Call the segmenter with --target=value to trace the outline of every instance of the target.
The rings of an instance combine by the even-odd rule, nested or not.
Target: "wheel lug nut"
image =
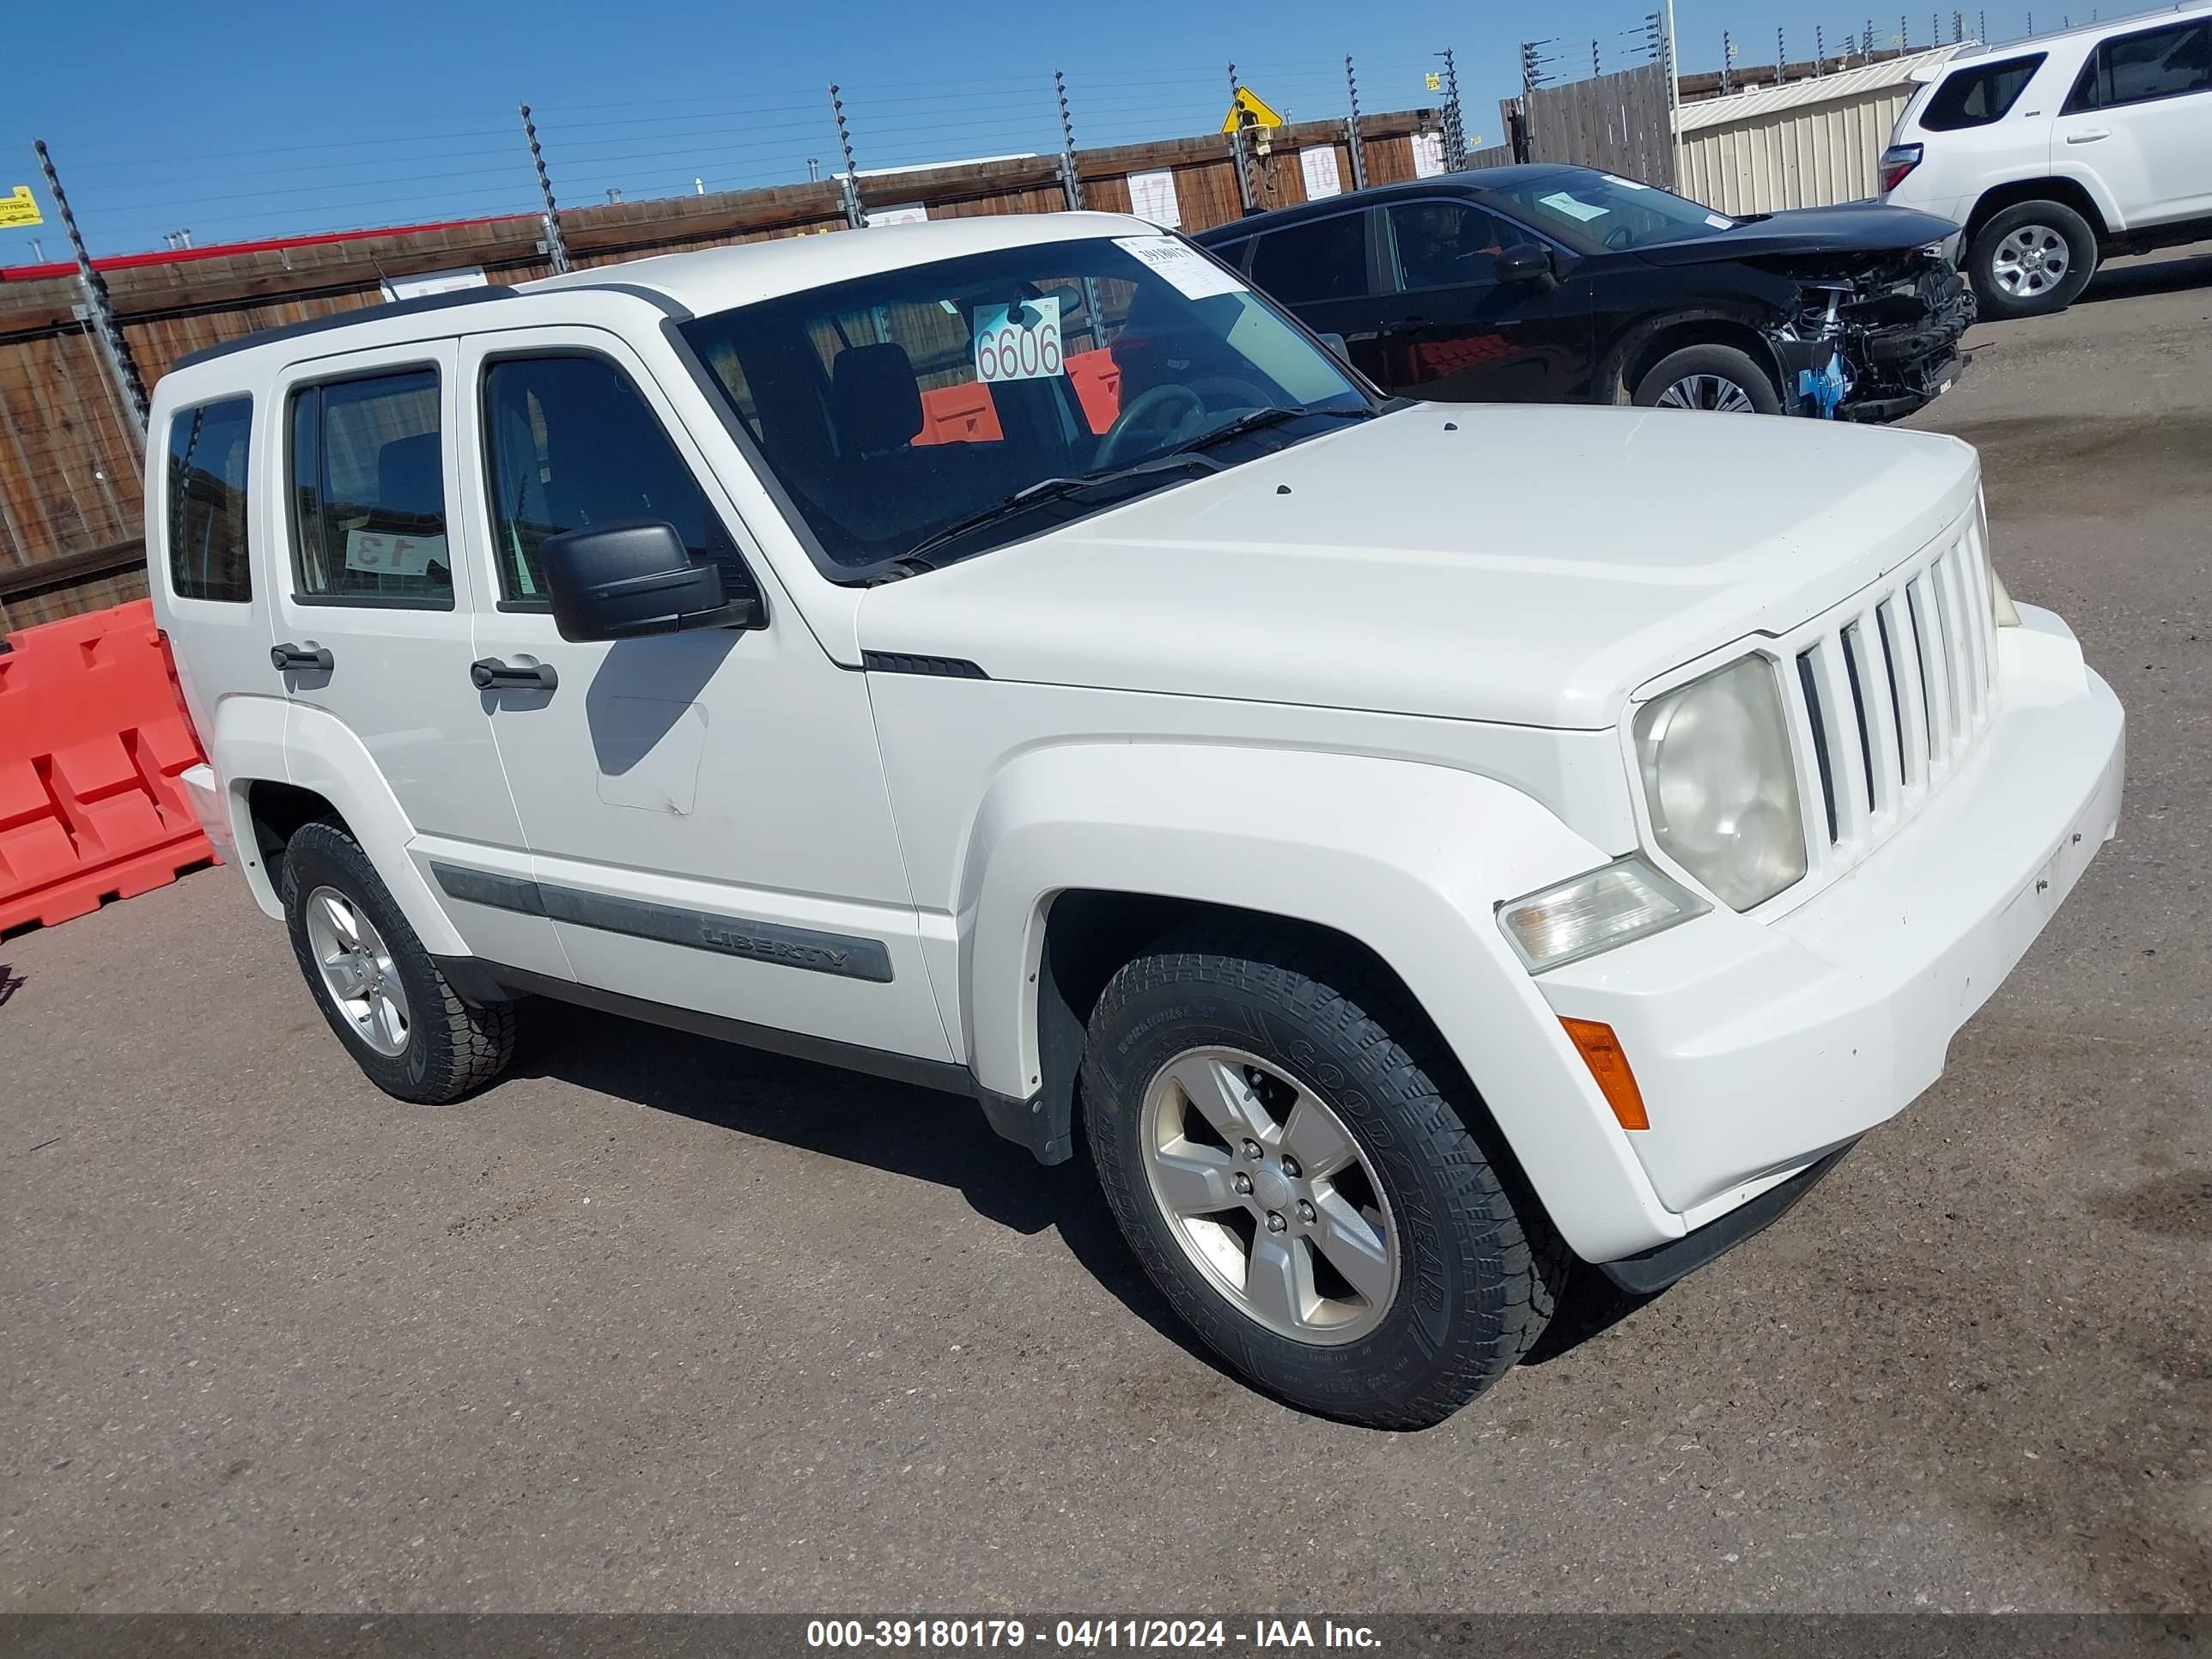
[[[1285,1231],[1287,1224],[1285,1219],[1279,1213],[1270,1211],[1267,1217],[1267,1224],[1269,1231],[1273,1233],[1280,1233]]]
[[[1262,1155],[1262,1148],[1257,1141],[1250,1139],[1247,1139],[1243,1141],[1243,1154],[1249,1159],[1258,1160]]]
[[[1253,1183],[1249,1176],[1239,1171],[1233,1178],[1234,1189],[1239,1195],[1249,1195],[1253,1190]]]
[[[1286,1155],[1281,1160],[1281,1171],[1285,1176],[1295,1179],[1301,1175],[1301,1168],[1295,1158]]]
[[[1316,1219],[1316,1213],[1312,1203],[1302,1200],[1297,1204],[1297,1210],[1299,1219],[1304,1223],[1311,1224]]]

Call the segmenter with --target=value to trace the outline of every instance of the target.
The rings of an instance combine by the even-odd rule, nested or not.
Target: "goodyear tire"
[[[445,980],[358,844],[333,823],[317,822],[301,827],[286,846],[280,891],[296,959],[326,1021],[368,1077],[387,1094],[414,1103],[451,1103],[498,1076],[511,1058],[516,1026],[513,1004],[473,1004],[461,998]]]
[[[1084,1068],[1087,1134],[1107,1199],[1140,1263],[1180,1315],[1218,1356],[1261,1389],[1310,1412],[1378,1428],[1421,1429],[1448,1417],[1510,1370],[1544,1329],[1569,1259],[1457,1066],[1405,994],[1375,966],[1268,926],[1230,923],[1176,934],[1115,975],[1091,1016]]]

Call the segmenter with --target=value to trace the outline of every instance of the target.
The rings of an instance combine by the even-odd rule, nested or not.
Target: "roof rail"
[[[382,318],[410,315],[465,305],[514,297],[518,291],[507,284],[489,284],[388,302],[376,307],[362,307],[325,317],[266,329],[185,355],[169,366],[172,372],[281,340],[301,337]]]

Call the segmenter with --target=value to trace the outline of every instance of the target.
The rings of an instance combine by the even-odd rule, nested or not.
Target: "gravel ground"
[[[1193,1351],[1132,1266],[1081,1166],[1045,1171],[988,1135],[965,1104],[582,1012],[532,1009],[513,1077],[462,1108],[407,1109],[370,1089],[324,1028],[275,928],[220,870],[1,947],[0,1228],[0,1610],[700,1609],[2203,1609],[2212,1604],[2212,965],[2205,802],[2212,780],[2212,257],[2129,261],[2062,319],[1978,328],[1972,373],[1919,423],[1982,446],[1999,561],[2016,595],[2062,610],[2130,710],[2130,787],[2123,831],[2015,975],[1955,1042],[1948,1077],[1777,1227],[1624,1320],[1551,1351],[1440,1429],[1392,1437],[1304,1419],[1254,1395]]]

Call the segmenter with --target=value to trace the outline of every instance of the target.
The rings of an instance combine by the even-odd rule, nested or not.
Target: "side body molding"
[[[1658,1203],[1633,1152],[1537,988],[1513,956],[1493,918],[1496,902],[1607,861],[1614,854],[1583,841],[1536,801],[1496,780],[1441,766],[1306,750],[1122,741],[1065,744],[1030,750],[1008,762],[986,792],[965,850],[959,896],[963,1012],[971,1067],[982,1088],[1020,1099],[1038,1090],[1037,981],[1050,900],[1067,889],[1118,890],[1241,908],[1330,927],[1367,945],[1400,975],[1461,1060],[1568,1243],[1588,1260],[1604,1260],[1681,1233],[1682,1222]]]

